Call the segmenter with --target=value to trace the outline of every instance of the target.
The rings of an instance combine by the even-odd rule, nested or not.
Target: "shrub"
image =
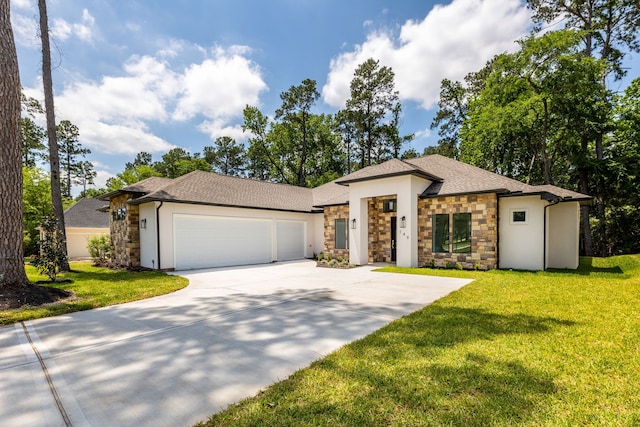
[[[454,266],[453,265],[451,262],[447,261],[445,264],[445,268],[450,269]]]
[[[455,265],[455,269],[458,270],[462,270],[463,268],[461,263],[457,262]]]
[[[475,270],[479,270],[481,269],[481,265],[480,262],[476,261],[474,264],[474,268]]]
[[[31,264],[42,274],[46,275],[50,281],[54,282],[59,271],[60,265],[66,263],[67,259],[64,237],[63,233],[57,228],[57,221],[54,215],[47,215],[43,218],[41,227],[43,231],[42,237],[38,239],[39,249],[39,254],[32,257]]]
[[[94,236],[88,241],[87,248],[90,255],[96,265],[103,265],[107,263],[110,258],[111,254],[111,244],[109,235],[103,234],[104,235]]]
[[[337,259],[338,263],[342,264],[344,262],[344,258],[342,256],[338,256]]]
[[[436,266],[436,264],[435,259],[431,259],[429,263],[430,268],[435,268]]]

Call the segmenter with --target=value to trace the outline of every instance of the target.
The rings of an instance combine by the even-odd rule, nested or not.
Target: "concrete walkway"
[[[0,328],[0,425],[12,426],[189,426],[234,402],[251,395],[349,342],[367,335],[395,319],[412,312],[467,284],[468,280],[371,272],[371,265],[349,270],[317,268],[313,262],[301,261],[260,266],[177,272],[191,281],[188,287],[172,294],[141,301],[18,324]]]

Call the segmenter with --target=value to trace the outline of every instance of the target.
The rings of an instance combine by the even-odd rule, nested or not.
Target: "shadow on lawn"
[[[431,306],[396,322],[312,365],[311,370],[327,371],[322,377],[334,378],[334,384],[328,385],[337,389],[352,388],[354,392],[336,399],[307,390],[303,398],[295,392],[290,401],[280,402],[275,409],[274,419],[287,420],[288,413],[297,414],[294,422],[284,424],[312,424],[320,420],[327,425],[452,425],[479,426],[522,423],[532,419],[548,396],[558,392],[553,377],[547,372],[527,367],[518,361],[490,356],[491,350],[483,351],[486,346],[470,351],[460,350],[456,345],[479,341],[489,341],[501,335],[530,334],[542,333],[558,328],[572,326],[574,322],[548,317],[538,317],[520,314],[502,315],[481,310],[452,307]],[[297,384],[292,389],[309,387],[306,371],[301,371],[290,380]],[[278,400],[278,391],[274,390],[273,400]],[[322,390],[329,386],[323,383]]]
[[[581,257],[578,269],[574,270],[558,269],[548,269],[547,271],[555,273],[560,273],[575,274],[584,275],[588,276],[594,274],[605,274],[618,275],[625,274],[624,270],[618,265],[609,267],[603,267],[593,266],[593,257]]]

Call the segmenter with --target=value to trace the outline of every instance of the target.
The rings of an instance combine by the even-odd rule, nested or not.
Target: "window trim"
[[[529,221],[528,209],[524,208],[511,208],[510,211],[509,218],[510,224],[515,225],[527,225]],[[526,218],[522,221],[516,221],[513,216],[517,213],[524,213],[525,217]]]
[[[472,212],[460,212],[458,213],[453,213],[451,222],[453,223],[451,227],[452,231],[451,248],[451,253],[461,254],[472,253]],[[469,245],[467,250],[462,251],[454,249],[455,242],[454,241],[456,233],[456,217],[461,215],[468,216],[468,223],[464,223],[468,233],[468,239]]]
[[[344,218],[335,218],[334,221],[334,249],[344,250],[348,249],[348,220]],[[338,242],[338,224],[341,223],[344,231],[344,240],[343,247],[339,247]]]
[[[386,213],[397,212],[397,199],[393,198],[395,199],[387,199],[383,200],[383,213]],[[389,204],[391,204],[391,207],[389,207]]]
[[[432,253],[451,253],[451,239],[450,235],[451,231],[451,221],[450,214],[432,214]],[[436,241],[438,226],[438,217],[447,217],[446,238],[442,243],[441,250],[436,250]],[[443,246],[446,241],[446,248]]]

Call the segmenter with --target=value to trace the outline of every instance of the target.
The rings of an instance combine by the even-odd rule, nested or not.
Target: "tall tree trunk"
[[[21,107],[20,96],[21,90],[17,57],[10,17],[10,0],[0,0],[0,161],[0,237],[0,287],[29,285],[24,266],[23,254],[22,199],[22,153],[20,135],[20,127]]]
[[[54,216],[56,217],[58,229],[63,237],[63,251],[67,255],[66,235],[60,183],[60,170],[54,108],[53,91],[49,37],[48,18],[45,0],[38,0],[39,13],[40,17],[40,29],[42,45],[42,55],[43,81],[49,150],[51,189],[52,200]],[[69,271],[69,265],[65,256],[65,260],[59,267],[61,271]]]
[[[589,256],[593,256],[593,247],[590,223],[590,205],[583,205],[581,208],[581,218],[583,241],[584,251],[584,255]],[[584,194],[589,194],[589,174],[585,166],[579,166],[579,191]],[[585,133],[582,137],[582,155],[585,159],[588,155],[588,143],[587,136]]]

